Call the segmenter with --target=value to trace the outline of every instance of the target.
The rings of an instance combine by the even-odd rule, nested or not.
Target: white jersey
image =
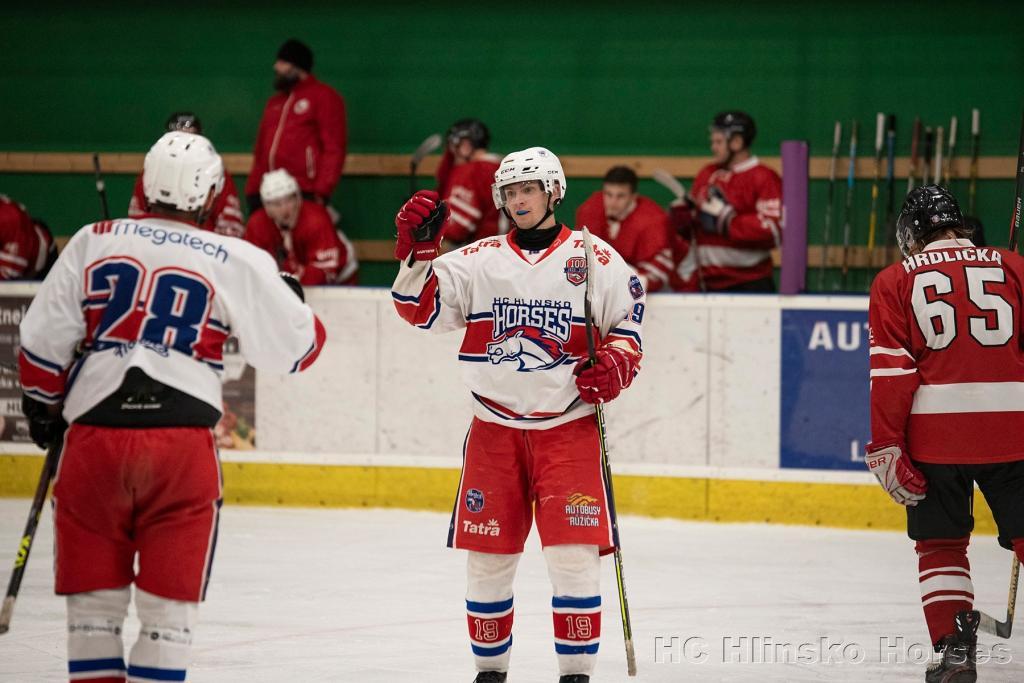
[[[21,343],[20,364],[23,389],[31,398],[51,404],[63,402],[63,416],[70,423],[118,389],[128,369],[136,366],[152,378],[222,410],[222,345],[229,335],[238,338],[242,356],[256,369],[283,373],[299,371],[311,365],[325,342],[324,328],[314,314],[281,279],[272,256],[242,240],[201,230],[190,224],[164,218],[148,217],[100,222],[83,227],[70,240],[40,288],[20,326]]]
[[[427,262],[403,263],[391,291],[398,314],[413,326],[437,332],[465,329],[459,357],[463,378],[474,398],[474,413],[479,419],[525,429],[546,429],[594,412],[593,406],[580,400],[573,373],[576,363],[587,356],[584,305],[587,271],[582,235],[565,227],[545,253],[524,253],[515,242],[512,234],[483,239]],[[641,329],[646,295],[634,270],[605,242],[594,237],[595,264],[592,311],[599,337],[597,345],[621,339],[636,353],[641,353]]]

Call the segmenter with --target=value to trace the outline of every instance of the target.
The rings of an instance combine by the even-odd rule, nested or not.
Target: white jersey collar
[[[929,243],[922,251],[929,251],[950,248],[957,248],[974,247],[973,243],[969,239],[963,238],[955,238],[953,239],[939,240]]]
[[[730,168],[729,170],[734,173],[740,173],[751,169],[760,164],[759,158],[756,156],[751,156],[750,158]]]

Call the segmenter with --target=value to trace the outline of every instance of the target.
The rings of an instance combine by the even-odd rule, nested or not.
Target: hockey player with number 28
[[[222,346],[229,335],[237,336],[244,359],[262,372],[299,372],[313,363],[325,343],[325,328],[302,299],[299,282],[282,280],[272,257],[248,242],[199,229],[224,183],[222,160],[205,137],[183,132],[170,132],[161,137],[145,157],[143,183],[150,214],[143,217],[100,222],[83,227],[70,240],[32,302],[20,326],[23,403],[33,439],[44,449],[64,438],[53,490],[56,592],[67,597],[69,676],[72,681],[184,681],[200,602],[204,597],[213,559],[221,497],[220,467],[212,430],[221,416]],[[121,635],[133,585],[141,630],[126,664]]]
[[[928,668],[925,680],[934,683],[976,681],[976,636],[980,615],[973,608],[974,593],[966,551],[973,528],[973,490],[976,482],[991,508],[998,527],[1000,544],[1024,560],[1024,303],[1024,259],[1011,251],[973,246],[956,199],[945,189],[934,185],[916,188],[907,196],[897,223],[897,240],[905,259],[881,272],[872,284],[869,308],[872,442],[868,445],[866,463],[890,496],[907,508],[908,534],[916,543],[922,604],[932,643],[942,657]]]
[[[448,546],[468,550],[467,618],[478,683],[506,681],[512,641],[514,573],[534,516],[553,587],[552,603],[555,646],[562,683],[585,683],[593,670],[601,628],[600,556],[615,548],[593,404],[614,400],[632,381],[639,368],[645,293],[637,275],[605,242],[594,238],[594,272],[588,272],[582,236],[555,221],[554,210],[565,197],[566,180],[559,161],[549,150],[536,147],[506,155],[495,174],[492,199],[515,227],[508,235],[485,238],[439,257],[446,207],[435,192],[417,192],[397,215],[399,272],[391,292],[399,315],[415,327],[436,332],[464,330],[459,356],[464,379],[473,396],[474,416],[465,442],[463,471],[449,531]],[[593,278],[597,363],[592,368],[587,356],[584,296],[587,277]]]

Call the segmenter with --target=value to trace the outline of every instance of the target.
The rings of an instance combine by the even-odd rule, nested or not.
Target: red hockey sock
[[[967,553],[969,537],[958,539],[941,539],[918,541],[915,547],[919,558],[919,577],[922,599],[922,606],[932,642],[936,644],[945,636],[953,633],[955,616],[960,610],[972,610],[974,596]]]

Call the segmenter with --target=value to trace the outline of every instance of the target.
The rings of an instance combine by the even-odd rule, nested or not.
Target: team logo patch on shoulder
[[[587,265],[585,256],[574,256],[567,259],[564,271],[566,276],[567,281],[575,286],[577,286],[585,282],[587,277]]]
[[[645,292],[644,288],[640,279],[637,275],[631,275],[629,282],[629,290],[631,295],[634,300],[638,300],[644,296]]]
[[[483,492],[477,489],[469,489],[466,494],[466,508],[473,513],[477,513],[483,510],[485,501]]]

